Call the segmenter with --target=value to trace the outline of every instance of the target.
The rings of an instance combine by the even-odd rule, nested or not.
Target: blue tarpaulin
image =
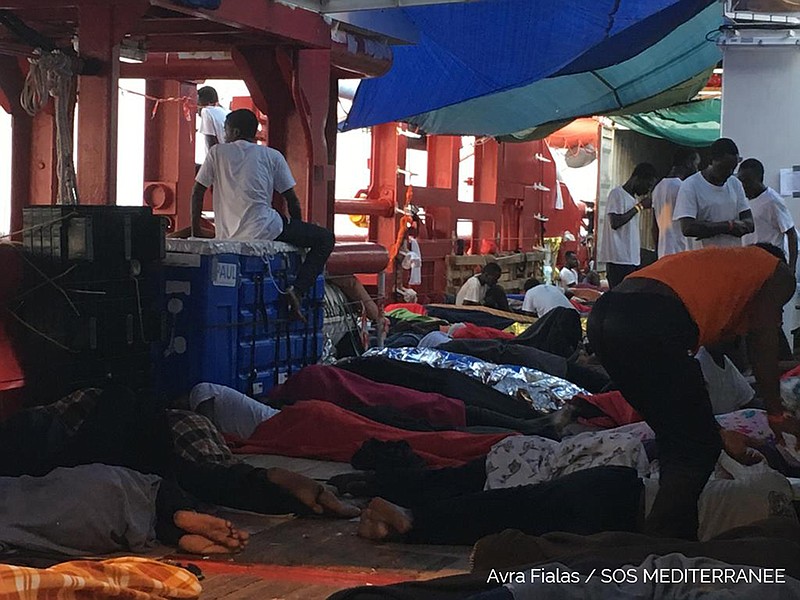
[[[720,58],[718,48],[705,37],[722,23],[721,7],[713,0],[561,0],[555,3],[536,0],[488,0],[476,3],[448,4],[401,9],[419,30],[419,43],[395,48],[393,67],[385,77],[362,81],[344,128],[349,129],[398,120],[414,123],[429,133],[499,135],[512,134],[544,123],[612,109],[653,96],[696,75]]]

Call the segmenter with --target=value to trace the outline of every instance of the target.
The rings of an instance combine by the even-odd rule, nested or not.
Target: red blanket
[[[348,409],[364,406],[386,406],[394,408],[413,418],[424,420],[435,426],[462,427],[466,425],[465,405],[462,401],[434,393],[428,393],[389,384],[378,383],[345,370],[330,366],[314,365],[304,368],[292,376],[283,384],[272,389],[269,396],[273,400],[290,404],[295,402],[320,399]]]
[[[479,326],[472,323],[463,323],[463,327],[455,328],[451,336],[455,339],[497,339],[510,340],[516,337],[512,334],[495,328],[489,327]]]
[[[270,454],[345,462],[349,462],[354,454],[367,439],[374,438],[383,441],[407,441],[415,453],[422,457],[428,465],[434,467],[457,466],[486,455],[492,446],[511,434],[475,434],[451,431],[441,432],[410,432],[380,424],[327,402],[317,401],[306,401],[286,408],[268,420],[260,424],[248,440],[234,440],[229,438],[229,444],[235,453]]]
[[[627,402],[619,391],[613,391],[602,394],[580,394],[576,396],[600,409],[606,416],[580,420],[600,427],[609,428],[613,428],[629,424],[644,421],[643,417],[631,406]]]

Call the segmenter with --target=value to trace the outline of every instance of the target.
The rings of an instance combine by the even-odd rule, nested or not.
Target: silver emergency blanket
[[[587,393],[585,390],[565,380],[534,369],[512,365],[499,365],[483,361],[473,357],[434,349],[435,348],[374,348],[367,351],[363,356],[380,356],[405,362],[423,364],[436,368],[455,370],[470,376],[507,395],[525,400],[534,410],[545,413],[557,411],[569,400],[577,394]]]
[[[263,257],[283,253],[301,252],[297,247],[282,242],[272,241],[254,241],[222,240],[199,238],[180,239],[174,238],[168,238],[165,243],[166,252],[207,255],[230,254],[249,256],[258,256]]]

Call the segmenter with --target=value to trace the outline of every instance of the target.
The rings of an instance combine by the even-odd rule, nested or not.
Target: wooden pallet
[[[545,255],[543,251],[534,251],[525,253],[514,253],[496,256],[492,255],[467,255],[461,256],[453,255],[447,256],[447,281],[446,294],[456,294],[462,285],[471,277],[480,271],[482,267],[491,262],[496,262],[501,268],[503,272],[498,283],[508,292],[517,292],[522,290],[526,280],[532,277],[542,277],[543,263]]]

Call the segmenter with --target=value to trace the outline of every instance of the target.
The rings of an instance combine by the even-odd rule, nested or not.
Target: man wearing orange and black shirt
[[[779,388],[778,349],[782,307],[795,292],[795,279],[779,249],[767,245],[738,248],[712,248],[671,255],[627,277],[624,282],[598,300],[589,318],[587,335],[601,362],[626,399],[642,415],[656,434],[660,465],[660,488],[645,526],[645,532],[657,536],[697,539],[698,498],[713,470],[721,449],[744,463],[747,459],[749,439],[744,436],[720,429],[714,417],[700,367],[693,355],[699,346],[709,346],[745,335],[752,365],[769,417],[770,426],[781,443],[783,432],[798,434],[800,422],[784,413]]]

